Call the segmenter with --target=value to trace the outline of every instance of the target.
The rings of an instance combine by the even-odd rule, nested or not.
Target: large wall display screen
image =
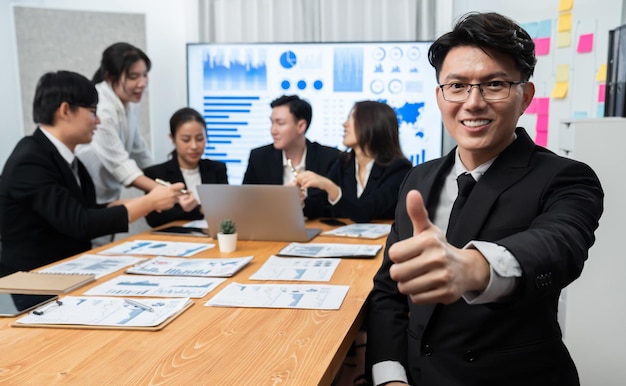
[[[439,157],[442,151],[442,121],[436,102],[435,90],[437,85],[435,74],[427,59],[427,53],[430,42],[370,42],[362,43],[187,44],[188,104],[202,113],[206,119],[208,140],[205,153],[206,157],[227,163],[230,184],[241,184],[251,149],[272,142],[270,131],[270,102],[279,96],[296,94],[310,102],[313,108],[313,118],[306,136],[311,140],[342,149],[343,127],[353,104],[361,100],[375,100],[385,102],[395,110],[399,121],[401,146],[406,156],[415,164]]]

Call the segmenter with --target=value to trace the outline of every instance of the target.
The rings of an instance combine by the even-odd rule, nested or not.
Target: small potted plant
[[[218,234],[217,234],[219,246],[221,252],[232,252],[236,250],[237,238],[236,228],[236,224],[230,219],[225,219],[221,221]]]

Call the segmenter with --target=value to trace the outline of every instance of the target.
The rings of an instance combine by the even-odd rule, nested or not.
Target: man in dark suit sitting
[[[519,118],[532,101],[536,89],[530,80],[536,62],[533,39],[517,23],[497,13],[472,13],[462,17],[453,30],[437,39],[429,48],[429,61],[435,68],[439,86],[435,91],[445,127],[459,145],[446,156],[414,167],[408,174],[400,190],[394,224],[388,238],[383,263],[375,278],[369,304],[367,355],[375,384],[447,385],[514,385],[579,385],[577,370],[563,342],[557,318],[559,292],[580,276],[603,209],[603,192],[596,174],[585,164],[563,157],[535,144],[522,127],[516,127]],[[466,203],[457,211],[463,196]]]
[[[33,119],[39,126],[31,136],[24,137],[16,146],[6,162],[0,182],[0,233],[2,237],[2,254],[0,262],[0,274],[6,274],[20,270],[30,270],[91,249],[91,239],[95,237],[128,230],[128,223],[144,216],[154,210],[170,209],[176,202],[184,185],[180,183],[169,186],[158,186],[145,196],[126,200],[120,200],[108,205],[96,205],[94,184],[83,164],[73,155],[76,145],[90,142],[99,122],[96,112],[98,94],[92,83],[80,74],[66,71],[44,74],[38,82],[33,103]]]
[[[312,108],[310,104],[296,95],[288,96],[283,95],[271,102],[272,111],[271,116],[271,132],[274,143],[251,150],[247,167],[242,184],[257,184],[288,185],[295,184],[295,177],[300,171],[309,170],[325,176],[340,153],[338,149],[326,146],[307,140],[305,135],[310,125],[312,117]],[[307,190],[304,202],[304,215],[310,218],[320,213],[321,208],[315,208],[316,203],[325,201],[312,199],[317,195],[326,195],[322,190],[312,188]]]

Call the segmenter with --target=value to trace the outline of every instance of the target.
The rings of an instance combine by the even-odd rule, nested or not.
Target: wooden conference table
[[[193,257],[231,257],[254,256],[253,261],[202,299],[193,299],[195,304],[160,331],[133,331],[10,327],[17,318],[0,318],[0,384],[23,385],[312,385],[330,385],[365,316],[364,303],[372,285],[372,279],[382,260],[383,248],[375,259],[342,259],[329,284],[349,284],[350,288],[340,310],[265,309],[205,307],[204,303],[232,281],[254,283],[247,279],[259,269],[269,256],[277,253],[287,242],[238,241],[237,252],[221,253],[217,247],[199,253]],[[139,239],[198,242],[198,237],[152,235],[146,232],[116,242]],[[318,236],[312,242],[331,242],[384,244],[386,237],[374,240]],[[77,295],[123,272],[119,271],[71,293]],[[333,227],[310,221],[307,226],[327,230]],[[94,253],[112,246],[108,245],[86,252]],[[216,244],[216,240],[206,239]]]

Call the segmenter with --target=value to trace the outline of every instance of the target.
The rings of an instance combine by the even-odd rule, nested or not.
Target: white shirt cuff
[[[339,193],[336,199],[333,201],[330,200],[330,196],[328,199],[329,203],[334,206],[335,205],[341,200],[342,196],[342,191],[341,187],[338,187],[339,191]]]
[[[399,362],[395,361],[385,361],[374,364],[372,368],[372,378],[374,386],[381,385],[390,382],[394,381],[403,382],[408,384],[408,378],[406,372],[404,368]]]
[[[522,271],[518,261],[515,258],[507,249],[495,243],[480,241],[470,241],[463,249],[474,248],[481,252],[490,265],[490,277],[489,282],[486,288],[482,293],[476,292],[468,292],[463,295],[464,300],[469,304],[482,304],[500,301],[505,297],[512,293],[515,288],[516,282],[516,278],[522,276]]]

